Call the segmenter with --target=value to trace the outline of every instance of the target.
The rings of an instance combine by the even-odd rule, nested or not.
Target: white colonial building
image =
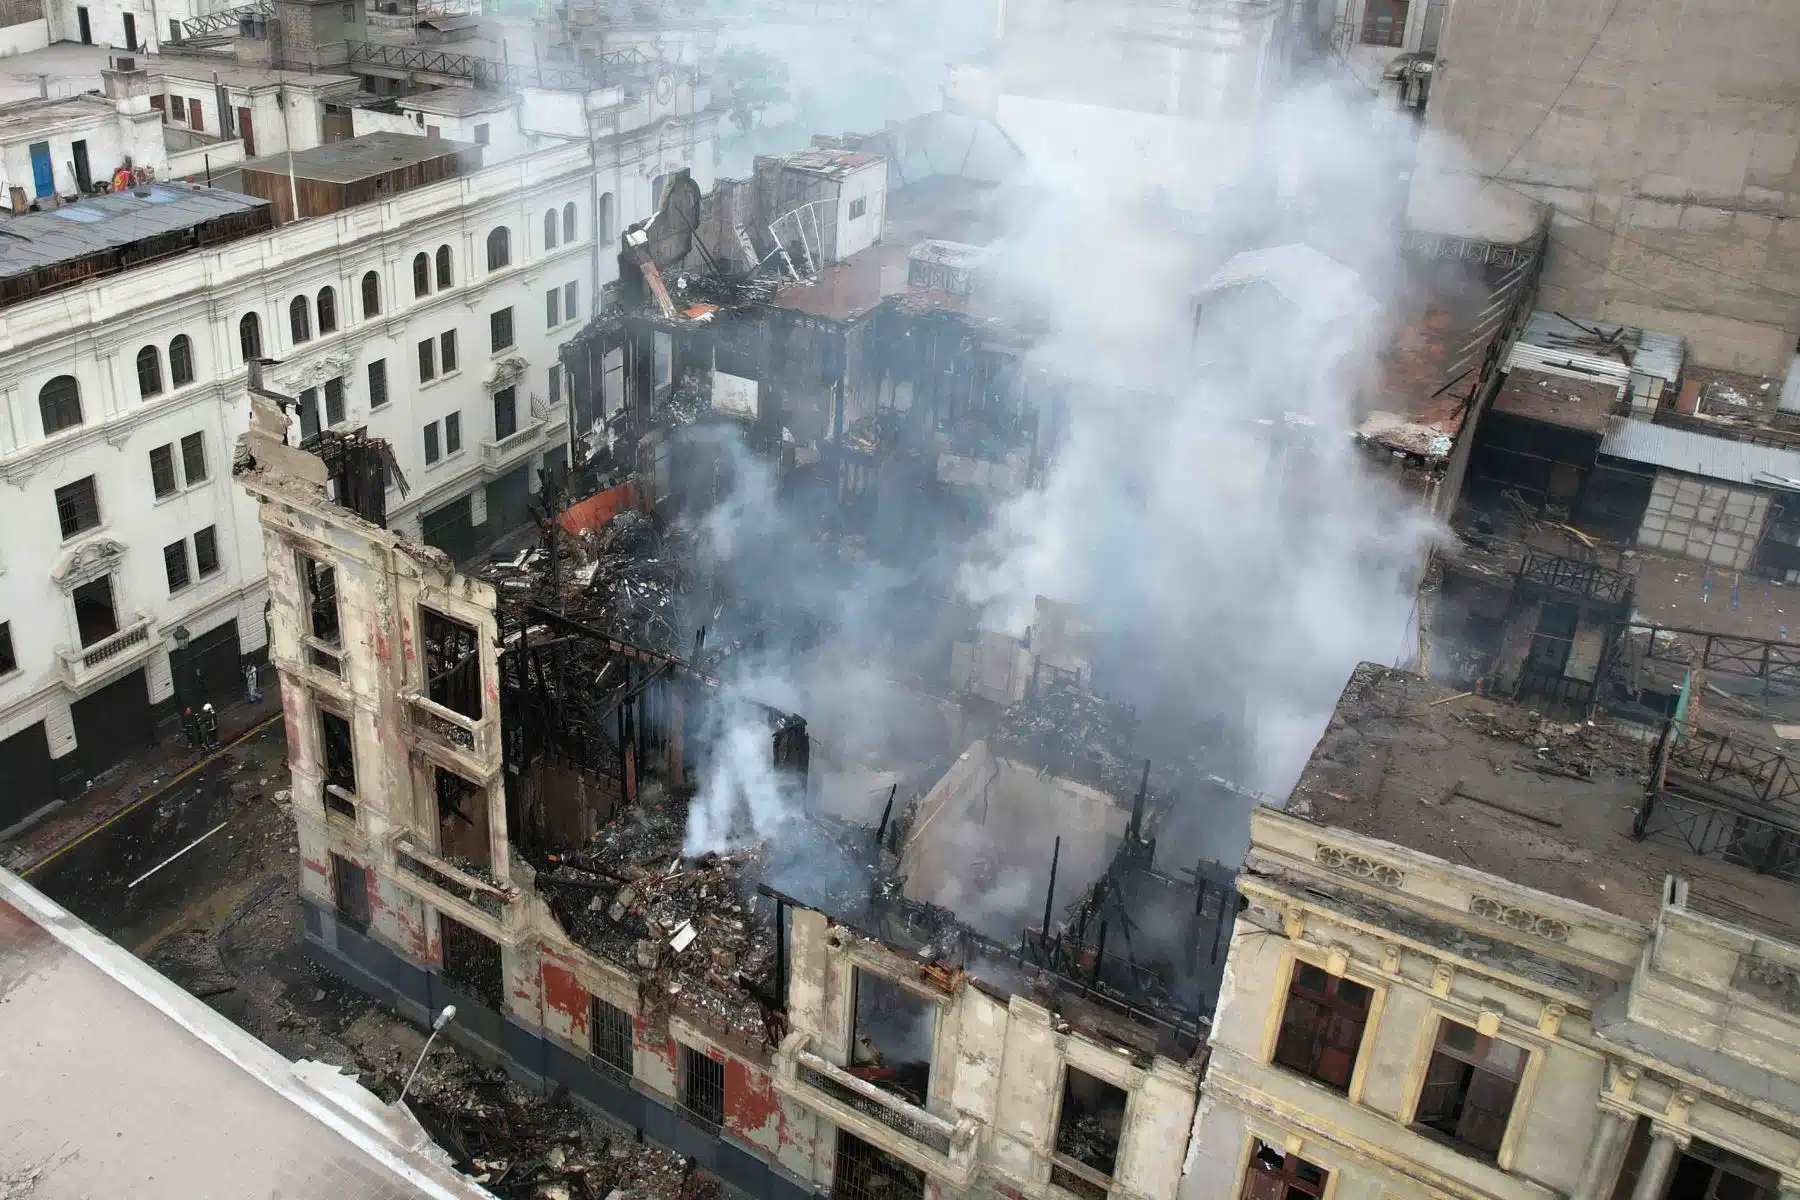
[[[243,663],[265,647],[263,557],[252,505],[230,485],[230,449],[248,419],[239,405],[248,358],[268,358],[265,383],[300,400],[303,427],[361,428],[390,441],[403,482],[390,480],[389,526],[463,554],[524,522],[539,467],[567,456],[567,406],[558,348],[586,322],[617,270],[617,231],[649,216],[658,179],[684,169],[711,187],[713,115],[704,87],[665,75],[638,87],[576,92],[526,91],[497,104],[454,95],[410,98],[395,120],[413,128],[322,144],[295,154],[292,184],[282,154],[243,164],[241,191],[167,182],[10,219],[0,242],[0,488],[8,521],[0,547],[0,829],[13,825],[145,746],[180,706],[241,691]],[[379,137],[411,159],[450,163],[434,181],[411,184],[398,172],[360,204],[357,183],[376,180],[368,143]],[[471,136],[467,143],[423,136],[415,113]],[[256,189],[257,166],[283,170],[276,194]]]

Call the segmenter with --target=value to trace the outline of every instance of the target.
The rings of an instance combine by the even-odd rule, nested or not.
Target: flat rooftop
[[[346,184],[382,175],[414,165],[479,149],[475,143],[386,131],[380,131],[300,151],[289,157],[284,154],[266,156],[243,163],[241,170],[288,174],[290,161],[296,177],[316,181]]]
[[[1644,798],[1652,744],[1597,724],[1551,722],[1519,705],[1464,694],[1407,672],[1364,662],[1355,669],[1286,807],[1289,814],[1399,845],[1650,925],[1658,918],[1665,875],[1688,879],[1694,906],[1791,940],[1800,935],[1800,888],[1664,841],[1632,838],[1633,818]]]
[[[361,1200],[400,1200],[412,1197],[477,1200],[490,1194],[423,1153],[397,1145],[365,1118],[389,1112],[369,1094],[367,1112],[352,1111],[352,1092],[316,1087],[301,1070],[7,872],[0,876],[0,1073],[25,1085],[0,1089],[0,1118],[8,1131],[0,1168],[6,1179],[34,1178],[21,1192],[46,1197],[124,1195],[150,1200],[259,1196],[339,1196]]]
[[[26,214],[0,223],[0,279],[26,274],[31,271],[201,225],[220,218],[254,213],[269,206],[267,201],[234,192],[171,181],[83,200],[51,211]]]
[[[64,98],[39,99],[0,104],[0,137],[49,129],[59,124],[89,120],[110,120],[117,115],[112,101],[100,96],[83,94]]]
[[[782,160],[786,167],[841,179],[867,167],[884,161],[880,155],[825,148],[811,148],[786,154]]]
[[[471,87],[442,87],[414,95],[399,97],[396,103],[399,109],[449,116],[465,116],[506,111],[518,105],[517,97],[506,93],[482,90]]]
[[[934,176],[887,194],[882,241],[820,272],[810,283],[786,285],[777,295],[775,303],[784,308],[838,320],[851,320],[877,307],[886,297],[908,293],[909,256],[914,247],[924,241],[954,242],[983,247],[998,232],[989,209],[995,186],[957,176]],[[960,307],[961,297],[930,293],[939,306]]]
[[[167,55],[136,55],[138,66],[152,75],[190,83],[210,89],[215,80],[224,86],[245,89],[282,85],[326,89],[342,85],[354,90],[361,85],[356,76],[348,73],[329,73],[240,64],[225,56],[194,57]]]
[[[1563,375],[1527,368],[1516,367],[1508,372],[1495,400],[1491,411],[1600,437],[1607,432],[1609,418],[1624,401],[1622,388],[1604,381],[1578,380]]]

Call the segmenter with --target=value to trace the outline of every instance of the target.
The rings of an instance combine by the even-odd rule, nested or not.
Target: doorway
[[[72,703],[71,716],[77,742],[76,760],[86,775],[91,778],[124,761],[154,741],[155,725],[145,672],[140,668]]]
[[[74,172],[77,184],[78,192],[84,195],[92,192],[92,178],[86,140],[74,140],[71,146]]]
[[[49,142],[37,142],[29,145],[29,154],[32,166],[35,195],[40,199],[54,194],[54,177]]]
[[[85,648],[116,634],[119,628],[109,576],[103,576],[74,589],[73,600],[80,644]]]
[[[253,157],[257,155],[251,109],[244,106],[238,106],[237,111],[239,130],[244,146],[244,154],[248,157]]]
[[[92,44],[92,34],[89,15],[89,10],[85,7],[77,7],[76,12],[78,28],[79,41],[84,44]]]
[[[136,26],[134,14],[123,14],[123,23],[126,48],[136,51],[137,47]]]

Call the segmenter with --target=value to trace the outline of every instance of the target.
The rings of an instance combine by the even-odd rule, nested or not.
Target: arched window
[[[253,359],[261,358],[263,354],[260,330],[260,320],[256,313],[248,313],[240,320],[239,331],[241,354],[246,365]]]
[[[191,384],[194,380],[194,371],[191,339],[186,335],[178,335],[170,343],[169,351],[171,382],[173,387],[181,387]]]
[[[413,261],[413,284],[416,298],[430,295],[430,258],[425,252],[419,252]]]
[[[163,390],[160,352],[156,346],[148,345],[139,350],[136,359],[136,366],[141,397],[147,398],[160,394]]]
[[[335,306],[335,289],[329,286],[321,289],[317,296],[318,329],[321,335],[336,332],[337,328],[337,320]]]
[[[558,225],[556,209],[546,210],[543,221],[543,236],[544,248],[547,250],[555,248],[557,244]]]
[[[297,345],[310,340],[312,336],[309,305],[306,296],[295,296],[290,304],[290,327],[292,342]]]
[[[361,295],[364,318],[368,319],[380,315],[380,281],[378,273],[372,270],[362,276],[361,287]]]
[[[436,253],[436,282],[439,289],[453,287],[452,254],[450,245],[446,244],[439,247]]]
[[[510,234],[507,227],[501,226],[491,231],[487,239],[487,267],[490,272],[506,268],[510,263]]]
[[[78,384],[73,376],[61,375],[51,379],[41,388],[39,396],[40,413],[44,434],[48,437],[83,423]]]
[[[562,216],[562,228],[564,242],[571,242],[577,239],[577,213],[576,206],[573,202],[569,202],[564,205]]]
[[[597,236],[602,242],[610,242],[613,237],[613,218],[614,198],[612,193],[608,192],[600,196],[598,213]]]

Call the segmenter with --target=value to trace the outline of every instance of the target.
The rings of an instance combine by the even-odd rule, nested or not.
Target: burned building
[[[1207,865],[1169,872],[1155,862],[1160,783],[1120,754],[1040,765],[1048,792],[1022,793],[1043,830],[1071,822],[1062,797],[1081,787],[1107,809],[1102,855],[1080,870],[1052,859],[1029,885],[1042,918],[989,933],[911,888],[905,872],[929,847],[929,813],[890,794],[879,824],[836,817],[814,803],[813,738],[804,719],[757,703],[716,673],[722,650],[691,619],[714,604],[698,565],[635,476],[604,520],[591,504],[543,514],[543,541],[476,578],[328,496],[333,474],[321,458],[293,444],[275,398],[257,394],[235,472],[260,509],[271,577],[273,646],[288,728],[307,949],[332,970],[416,1020],[451,1000],[460,1014],[451,1032],[534,1087],[561,1088],[749,1195],[942,1196],[1176,1196],[1195,1102],[1209,1012],[1239,903],[1223,872]],[[994,736],[1013,763],[1033,760],[1029,709]]]
[[[1367,663],[1356,670],[1286,807],[1258,809],[1240,886],[1251,904],[1235,933],[1196,1128],[1189,1196],[1573,1196],[1676,1200],[1728,1194],[1769,1198],[1800,1193],[1800,1063],[1794,1059],[1792,963],[1800,960],[1791,851],[1798,824],[1784,751],[1717,728],[1696,699],[1647,740],[1633,728],[1549,719],[1525,707],[1453,690],[1405,672]]]

